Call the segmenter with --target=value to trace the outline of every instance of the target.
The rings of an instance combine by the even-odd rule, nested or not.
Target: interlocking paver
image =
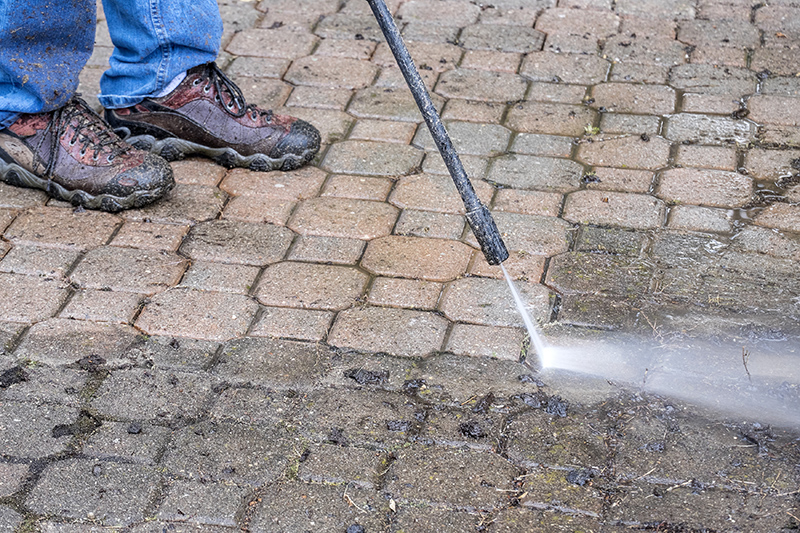
[[[250,28],[237,33],[226,48],[228,52],[235,55],[292,59],[304,56],[310,53],[319,40],[313,34],[289,29],[268,29]]]
[[[797,205],[781,203],[777,203],[770,206],[765,210],[758,214],[754,221],[755,224],[766,227],[795,232],[800,231],[800,210]]]
[[[26,501],[26,505],[36,512],[43,514],[52,514],[74,519],[101,518],[107,524],[117,526],[126,526],[144,519],[147,506],[156,493],[158,485],[158,474],[153,468],[141,465],[131,465],[108,462],[97,464],[94,460],[78,459],[67,459],[48,466],[42,474],[42,478],[33,490]]]
[[[259,272],[259,267],[248,265],[218,263],[205,261],[194,261],[185,273],[181,281],[180,286],[198,290],[247,294],[256,278]]]
[[[315,108],[337,110],[344,110],[352,96],[352,90],[345,88],[335,88],[319,87],[308,85],[302,85],[292,89],[291,95],[286,101],[286,107],[298,107]]]
[[[26,208],[43,205],[48,201],[48,196],[44,191],[32,189],[25,189],[11,186],[3,182],[0,185],[0,207],[7,208]]]
[[[592,85],[604,81],[608,73],[611,63],[602,58],[596,56],[583,54],[555,54],[551,52],[527,53],[520,70],[521,75],[534,81],[549,82],[560,82],[587,85]]]
[[[357,199],[363,200],[382,201],[386,199],[393,185],[393,181],[389,178],[371,177],[348,175],[333,175],[326,183],[324,189],[319,196],[326,196]]]
[[[243,295],[227,293],[199,291],[185,288],[174,288],[156,295],[146,304],[136,321],[136,326],[149,335],[165,335],[221,341],[243,335],[247,329],[259,306],[253,300]],[[204,309],[202,316],[195,316],[194,309]]]
[[[498,125],[451,121],[446,124],[446,128],[451,139],[454,147],[458,154],[477,155],[497,155],[506,151],[512,133],[506,128]],[[427,128],[418,128],[413,144],[429,151],[436,150],[434,142]]]
[[[472,248],[460,242],[449,240],[401,236],[388,236],[369,241],[361,263],[362,267],[374,274],[393,277],[419,279],[429,281],[443,282],[450,281],[463,274],[472,253]]]
[[[422,117],[410,92],[404,87],[383,87],[378,86],[366,88],[356,92],[348,108],[348,112],[355,117],[384,120],[411,122],[420,122]],[[443,99],[437,95],[432,95],[433,104],[440,110],[443,104]]]
[[[580,85],[572,85],[557,83],[532,82],[527,97],[528,100],[535,101],[574,104],[579,104],[583,102],[585,98],[587,87]]]
[[[18,274],[0,273],[0,301],[14,303],[14,305],[6,305],[0,306],[0,320],[10,322],[32,323],[40,321],[54,315],[64,302],[68,295],[67,287],[64,281],[52,278],[43,278]]]
[[[80,253],[76,249],[44,248],[33,246],[19,245],[10,249],[0,263],[0,272],[31,275],[33,276],[54,277],[61,280],[68,269],[74,264]]]
[[[492,25],[478,24],[465,27],[459,36],[459,42],[468,50],[485,50],[503,52],[528,53],[541,51],[546,34],[536,29],[522,26],[508,26],[500,33]]]
[[[652,187],[654,176],[653,171],[614,168],[610,167],[594,167],[590,174],[585,175],[583,179],[586,183],[587,189],[610,190],[638,193],[648,193]]]
[[[488,357],[518,361],[522,352],[525,335],[521,329],[513,328],[500,328],[467,324],[455,324],[449,338],[445,349],[457,355],[466,355],[476,357]]]
[[[596,107],[602,107],[611,112],[648,114],[655,115],[663,115],[673,113],[676,102],[675,92],[671,87],[660,85],[642,85],[626,83],[606,83],[593,87],[592,96],[595,101],[592,105]]]
[[[345,40],[323,40],[315,50],[314,55],[329,57],[333,57],[357,59],[369,60],[375,50],[377,44],[373,42],[361,40]]]
[[[389,199],[392,204],[405,209],[415,209],[428,210],[449,213],[458,213],[463,214],[465,210],[463,203],[450,176],[422,173],[401,178],[397,183]],[[485,203],[491,201],[494,190],[490,184],[481,180],[472,180],[471,182],[479,199]]]
[[[660,117],[651,115],[639,115],[616,113],[602,113],[600,123],[600,130],[604,133],[629,134],[634,134],[652,136],[658,135],[661,127],[662,121]]]
[[[82,288],[151,294],[162,291],[177,284],[181,278],[188,264],[187,260],[176,253],[153,250],[144,250],[103,246],[89,251],[70,276],[71,282]]]
[[[546,284],[564,294],[577,294],[607,295],[633,299],[644,294],[648,287],[652,272],[651,266],[627,257],[578,252],[570,252],[553,258],[548,270]]]
[[[6,497],[11,495],[18,491],[28,473],[29,467],[25,464],[14,464],[4,463],[0,465],[0,497]]]
[[[278,225],[285,225],[296,206],[296,202],[259,195],[246,195],[232,198],[226,205],[222,214],[223,219],[231,221],[255,223],[264,223]]]
[[[563,216],[566,220],[577,223],[627,227],[641,230],[658,228],[662,225],[666,208],[663,202],[649,195],[599,191],[578,191],[568,195],[566,199]]]
[[[81,450],[86,456],[101,459],[122,460],[126,462],[154,465],[157,457],[162,451],[169,437],[170,432],[168,428],[146,424],[132,428],[130,423],[105,421],[102,426],[96,429],[86,440]]]
[[[510,129],[525,133],[536,133],[577,137],[583,135],[587,126],[592,126],[597,115],[595,111],[588,107],[556,103],[524,102],[513,105],[510,109],[505,124]]]
[[[582,167],[578,163],[563,159],[510,154],[496,159],[487,177],[488,181],[520,189],[533,189],[557,192],[568,192],[579,188],[582,174]]]
[[[26,244],[83,250],[107,243],[112,234],[121,223],[121,219],[116,216],[105,213],[88,211],[77,213],[70,209],[43,207],[25,211],[16,217],[9,228],[3,234],[4,238],[15,244]]]
[[[443,97],[493,102],[503,102],[521,100],[527,91],[527,83],[523,78],[515,74],[460,68],[445,72],[439,78],[436,88],[436,92]]]
[[[490,50],[468,50],[464,55],[460,66],[464,68],[473,69],[479,69],[511,73],[516,73],[521,63],[522,54],[514,52],[501,52]]]
[[[144,222],[127,221],[114,237],[111,245],[136,248],[169,251],[176,251],[189,229],[187,225],[180,224],[176,225],[159,224]]]
[[[422,152],[415,148],[394,143],[382,143],[362,141],[345,141],[332,146],[324,159],[324,167],[331,172],[342,174],[357,174],[371,176],[392,176],[409,174],[421,162]]]
[[[265,305],[281,307],[293,307],[306,309],[333,310],[345,309],[356,304],[363,294],[367,281],[367,275],[352,267],[322,265],[294,262],[283,262],[267,267],[260,279],[255,294],[259,301]]]
[[[750,201],[753,191],[753,181],[751,177],[733,172],[707,169],[678,168],[665,171],[660,174],[656,194],[667,202],[676,203],[684,203],[714,207],[740,207]]]
[[[505,282],[501,280],[481,278],[464,278],[446,285],[444,293],[439,307],[447,317],[454,321],[491,326],[521,327],[523,324]],[[550,311],[550,294],[546,287],[530,282],[518,282],[517,287],[533,318],[537,320],[546,318]]]
[[[366,240],[390,234],[397,218],[398,210],[394,207],[380,202],[376,202],[346,198],[324,197],[307,200],[301,203],[294,213],[287,226],[302,236],[316,235],[317,236]]]
[[[675,160],[676,164],[686,167],[705,168],[732,171],[736,170],[737,159],[737,155],[734,149],[726,147],[682,145],[678,147],[678,149]]]
[[[670,140],[710,145],[731,144],[729,143],[745,144],[753,140],[755,135],[755,131],[752,123],[742,120],[701,114],[679,113],[668,118],[664,136]]]
[[[463,232],[465,221],[464,216],[454,214],[412,209],[405,209],[401,212],[392,234],[420,237],[424,237],[455,240],[460,238]]]
[[[221,220],[202,223],[194,226],[180,248],[180,252],[193,260],[255,265],[261,266],[278,261],[284,256],[290,245],[294,235],[289,229],[271,225]]]
[[[494,205],[494,210],[531,215],[542,215],[554,217],[559,215],[563,198],[561,194],[550,192],[521,190],[513,189],[500,189],[497,194]]]
[[[419,309],[424,310],[435,310],[442,290],[442,284],[430,281],[379,277],[374,281],[369,293],[368,302],[373,305],[382,306]]]
[[[204,221],[216,219],[228,196],[215,187],[206,186],[177,184],[175,188],[166,195],[163,202],[157,202],[140,209],[124,211],[122,215],[125,219],[139,221],[148,221],[169,224],[193,224]]]
[[[371,307],[349,309],[338,314],[328,338],[330,345],[377,352],[383,352],[396,355],[417,357],[441,350],[448,324],[447,320],[431,312],[389,308]]]
[[[569,157],[573,144],[572,139],[568,137],[542,134],[528,133],[519,133],[515,137],[509,151],[511,152],[529,155],[536,155],[560,157]]]
[[[620,167],[635,169],[657,169],[667,166],[670,148],[670,142],[659,136],[650,137],[646,135],[623,135],[623,136],[607,138],[601,137],[582,144],[578,147],[578,159],[590,165]]]
[[[800,108],[800,99],[776,95],[756,95],[748,100],[748,109],[750,109],[750,119],[756,122],[792,126],[800,126],[800,120],[796,118]]]
[[[628,62],[638,64],[650,64],[672,66],[679,65],[686,62],[688,56],[685,45],[672,39],[650,34],[621,34],[608,39],[604,48],[604,55],[615,62]]]
[[[349,39],[377,41],[383,41],[382,34],[378,25],[373,16],[367,13],[351,13],[342,12],[334,14],[325,15],[316,26],[314,31],[317,36],[328,39]]]
[[[240,509],[250,495],[249,489],[225,483],[205,483],[194,481],[175,481],[166,488],[167,495],[165,500],[162,504],[157,515],[162,520],[186,521],[192,523],[236,527]]]
[[[492,102],[482,102],[451,98],[453,99],[449,99],[443,111],[441,111],[441,118],[445,120],[456,120],[469,121],[483,123],[500,123],[506,107],[504,103]]]
[[[69,444],[70,439],[68,434],[53,434],[53,430],[57,425],[66,426],[75,422],[78,415],[78,409],[49,403],[30,403],[10,401],[4,401],[0,407],[0,427],[4,428],[0,441],[3,446],[3,455],[10,458],[31,459],[53,455],[63,452]]]
[[[413,137],[416,128],[415,124],[393,121],[369,120],[361,120],[355,125],[348,138],[351,140],[362,140],[380,142],[396,142],[402,144],[408,144]]]
[[[689,205],[678,205],[671,208],[669,214],[668,227],[675,229],[680,229],[692,231],[727,233],[731,231],[732,227],[732,222],[730,214],[725,210]]]
[[[488,158],[483,156],[475,156],[466,155],[459,157],[468,176],[472,179],[481,179],[485,177],[489,162]],[[440,175],[450,175],[449,171],[445,164],[443,159],[438,151],[434,152],[427,152],[421,169],[424,173]]]
[[[415,63],[419,67],[421,76],[425,79],[426,72],[441,72],[455,68],[462,56],[463,50],[459,47],[451,43],[430,43],[410,42],[407,47]],[[377,48],[372,58],[372,62],[384,67],[384,74],[387,69],[395,72],[399,71],[393,54],[387,43],[380,43]],[[398,80],[401,87],[408,90],[402,75]]]
[[[285,76],[286,80],[297,85],[318,87],[356,89],[365,87],[371,84],[377,73],[378,67],[369,62],[356,59],[318,56],[314,55],[294,61]]]
[[[465,6],[463,3],[451,0],[438,1],[426,0],[409,0],[402,4],[396,15],[400,20],[409,22],[413,21],[422,22],[447,23],[459,26],[465,26],[476,21],[481,9],[475,5]]]
[[[171,165],[176,183],[180,183],[188,185],[196,185],[217,186],[226,173],[226,169],[207,160],[197,159],[187,159],[187,160],[171,162]]]
[[[332,264],[355,264],[362,255],[365,245],[363,240],[350,238],[330,237],[308,235],[299,237],[286,258],[292,261],[303,261]]]
[[[75,293],[59,315],[60,317],[81,320],[101,322],[109,322],[125,324],[130,323],[137,311],[144,295],[134,293],[114,292],[102,290],[82,290]]]
[[[334,316],[334,312],[304,309],[272,307],[266,307],[260,317],[250,330],[249,335],[259,337],[282,337],[306,341],[318,342],[323,340],[327,333]]]
[[[755,92],[757,79],[753,71],[743,68],[728,67],[722,68],[716,65],[708,64],[685,64],[673,67],[670,71],[669,82],[674,87],[691,93],[731,95],[738,97]]]

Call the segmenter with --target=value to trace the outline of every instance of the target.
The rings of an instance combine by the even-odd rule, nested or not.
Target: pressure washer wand
[[[465,206],[467,221],[479,243],[482,251],[490,265],[500,264],[508,258],[508,252],[495,223],[487,207],[480,202],[468,178],[458,155],[408,51],[392,16],[383,0],[367,0],[414,98],[421,112]]]

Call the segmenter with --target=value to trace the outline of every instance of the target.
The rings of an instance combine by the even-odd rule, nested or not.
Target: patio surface
[[[388,0],[481,199],[490,207],[511,254],[505,264],[551,344],[578,344],[587,361],[600,361],[595,342],[643,343],[666,351],[652,360],[637,359],[620,371],[602,361],[592,377],[557,371],[540,372],[500,269],[487,264],[465,224],[460,200],[365,0],[220,0],[226,30],[219,64],[255,104],[310,121],[322,131],[324,146],[311,166],[292,172],[259,173],[192,159],[172,163],[177,185],[167,198],[147,208],[114,214],[77,210],[38,191],[0,187],[0,532],[413,532],[790,532],[800,528],[800,376],[800,2],[792,0],[496,0]],[[112,47],[101,8],[95,53],[82,74],[80,91],[92,105]]]

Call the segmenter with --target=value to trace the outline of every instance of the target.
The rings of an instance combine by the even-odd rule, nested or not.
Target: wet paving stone
[[[68,296],[68,291],[64,282],[56,279],[5,273],[0,273],[0,301],[9,302],[15,302],[14,306],[0,306],[0,321],[28,323],[41,321],[52,316],[56,313]]]
[[[440,282],[450,281],[463,274],[473,251],[471,247],[457,241],[398,236],[388,236],[370,241],[361,262],[362,267],[374,274],[383,276],[409,278]]]
[[[676,103],[676,96],[673,88],[663,85],[639,85],[627,83],[606,83],[593,87],[592,96],[595,100],[593,107],[604,107],[608,112],[649,114],[654,115],[664,115],[674,112]]]
[[[524,54],[541,51],[546,35],[541,31],[522,26],[512,26],[507,28],[502,32],[497,32],[495,28],[481,24],[464,27],[458,41],[468,50],[486,50],[502,52],[514,52]]]
[[[680,113],[668,118],[664,136],[669,140],[711,145],[717,145],[733,143],[738,144],[746,144],[754,139],[755,130],[751,122],[722,117],[696,114]]]
[[[71,282],[82,288],[128,292],[151,295],[176,285],[180,280],[188,264],[187,260],[175,253],[104,246],[89,251],[70,276]]]
[[[318,381],[328,368],[329,351],[315,344],[260,338],[245,338],[227,344],[212,372],[214,376],[237,385],[254,385],[277,389],[310,389]]]
[[[472,513],[441,508],[437,506],[424,506],[419,504],[411,506],[399,506],[397,510],[391,531],[393,533],[399,533],[407,531],[440,531],[444,532],[471,531],[477,528],[482,522],[481,518]]]
[[[644,294],[649,286],[652,270],[647,264],[630,258],[579,252],[570,252],[553,258],[547,276],[547,284],[564,294],[600,294],[632,299]]]
[[[71,435],[52,432],[58,426],[67,426],[75,422],[79,413],[78,409],[55,404],[18,402],[14,401],[3,401],[0,405],[0,440],[3,458],[34,459],[54,455],[65,451],[69,445]]]
[[[407,308],[426,310],[435,310],[442,290],[442,285],[438,283],[420,280],[379,277],[374,281],[368,296],[368,303],[379,306]]]
[[[368,280],[367,275],[352,267],[321,265],[305,263],[285,262],[268,267],[260,279],[255,295],[262,304],[277,307],[292,307],[305,309],[334,310],[345,309],[354,305],[362,296]]]
[[[753,192],[753,181],[751,177],[734,172],[705,169],[684,169],[670,169],[661,173],[656,191],[657,196],[670,203],[676,203],[708,206],[713,207],[741,207],[751,200]]]
[[[796,232],[800,231],[800,209],[795,205],[789,204],[777,203],[770,206],[759,214],[754,221],[757,225],[765,227],[788,231]]]
[[[316,443],[327,443],[342,446],[352,446],[367,447],[371,449],[389,451],[404,445],[410,436],[417,433],[421,425],[422,409],[409,396],[398,393],[375,390],[319,389],[301,397],[301,407],[297,414],[298,425],[297,430],[306,438]],[[407,422],[399,425],[387,423],[394,421]]]
[[[0,183],[0,207],[16,209],[23,209],[38,206],[42,206],[47,202],[49,198],[46,192],[39,190],[14,187],[5,183]]]
[[[671,208],[669,212],[668,227],[680,230],[696,231],[720,233],[727,233],[731,232],[733,223],[730,214],[726,210],[709,208],[689,205],[678,205]]]
[[[532,189],[556,192],[568,192],[579,189],[583,170],[582,166],[576,162],[562,159],[510,154],[496,158],[487,177],[488,182],[496,183],[518,189]]]
[[[494,520],[489,526],[489,532],[494,533],[522,533],[539,530],[551,532],[590,531],[601,531],[611,533],[624,533],[628,527],[602,524],[598,520],[575,514],[554,512],[549,509],[545,511],[532,509],[525,507],[511,507],[496,514]]]
[[[324,168],[331,172],[342,174],[354,174],[370,176],[392,176],[410,174],[414,168],[419,167],[422,157],[422,152],[414,147],[401,145],[394,143],[379,143],[364,141],[343,141],[332,146],[325,157],[323,164]],[[378,158],[376,154],[382,154]]]
[[[225,49],[233,55],[292,59],[299,58],[310,53],[318,40],[313,34],[283,29],[268,29],[250,28],[237,33]]]
[[[639,135],[618,137],[607,139],[601,137],[591,142],[581,144],[578,149],[578,156],[581,161],[591,165],[629,168],[636,169],[657,169],[667,166],[670,148],[670,143],[662,137],[656,136],[646,138]]]
[[[28,474],[29,468],[28,464],[18,464],[2,463],[0,466],[0,497],[6,497],[11,495],[18,491],[22,486],[25,478]]]
[[[0,373],[7,377],[5,385],[0,390],[0,399],[18,401],[56,403],[71,407],[81,407],[81,392],[88,380],[87,373],[81,370],[22,363],[13,366],[3,367]]]
[[[499,211],[516,213],[530,215],[541,215],[555,217],[559,214],[563,200],[563,196],[557,193],[511,189],[502,189],[498,191],[494,204],[494,210]]]
[[[736,98],[755,92],[756,77],[752,71],[747,69],[734,67],[720,68],[716,65],[694,64],[686,64],[674,67],[670,71],[669,80],[671,86],[692,93],[707,95],[712,94],[730,95]]]
[[[217,186],[226,174],[225,168],[208,160],[199,158],[171,162],[170,165],[173,171],[176,183],[181,183],[189,185],[194,185]]]
[[[132,369],[115,371],[103,383],[92,402],[92,406],[100,413],[113,418],[127,420],[147,420],[161,424],[175,424],[191,422],[200,417],[215,381],[205,375],[165,369]]]
[[[277,480],[289,464],[296,443],[288,437],[286,431],[273,427],[261,427],[239,424],[204,422],[175,431],[162,463],[168,472],[183,479],[214,482],[225,481],[254,488]]]
[[[665,38],[661,36],[639,33],[632,37],[623,33],[608,39],[604,47],[604,55],[616,62],[626,62],[638,64],[648,64],[676,66],[687,62],[687,55],[685,45],[670,38]]]
[[[447,285],[440,304],[441,311],[451,320],[481,325],[508,327],[520,327],[524,324],[517,311],[510,292],[505,282],[501,280],[481,278],[462,278]],[[550,312],[550,293],[544,286],[529,282],[518,282],[516,285],[534,320],[547,320]]]
[[[195,481],[174,481],[166,487],[167,495],[156,516],[163,520],[233,527],[237,527],[240,516],[245,503],[251,494],[250,489],[227,483],[203,483]]]
[[[373,491],[340,485],[311,484],[292,482],[282,482],[266,488],[250,523],[250,528],[253,533],[266,533],[275,531],[308,530],[321,530],[342,531],[352,527],[356,531],[381,531],[384,526],[383,512],[389,505]]]
[[[327,311],[274,307],[266,307],[260,317],[249,331],[249,335],[259,337],[288,338],[297,340],[318,342],[324,339],[329,329],[334,316],[333,312]]]
[[[493,216],[503,239],[509,251],[516,252],[520,260],[529,255],[550,256],[558,254],[567,250],[571,241],[571,226],[558,218],[535,215],[530,215],[502,212],[496,212]],[[466,239],[468,243],[478,248],[477,239],[470,233]]]
[[[398,212],[396,208],[381,202],[375,202],[345,198],[324,197],[307,200],[300,204],[288,223],[288,227],[303,236],[340,237],[338,238],[368,240],[390,234],[397,218]]]
[[[81,459],[68,459],[53,463],[45,469],[39,481],[26,500],[26,504],[34,513],[53,515],[68,519],[87,520],[100,519],[105,525],[121,527],[143,520],[147,506],[155,495],[159,481],[159,474],[151,467]]]
[[[517,361],[522,353],[525,335],[521,329],[513,328],[502,328],[464,324],[455,324],[452,330],[445,349],[457,355],[466,355],[474,357],[487,357]]]
[[[604,190],[637,193],[649,193],[653,184],[655,173],[651,171],[630,169],[626,168],[594,167],[591,172],[584,175],[582,181],[586,182],[587,189],[596,190]]]
[[[465,218],[459,215],[410,209],[404,209],[401,213],[394,230],[394,234],[413,236],[455,240],[460,238],[463,233],[465,222]]]
[[[225,220],[238,222],[265,223],[281,226],[285,225],[295,207],[295,203],[287,200],[275,199],[259,195],[233,197],[226,205],[222,216]]]
[[[327,444],[311,445],[304,454],[306,458],[300,463],[298,476],[301,481],[315,483],[337,484],[348,483],[360,488],[373,489],[379,485],[379,480],[388,460],[388,456],[372,450]]]
[[[228,196],[216,187],[178,184],[160,201],[136,210],[125,211],[122,216],[128,220],[139,221],[147,221],[159,223],[191,225],[201,222],[215,219],[221,211]]]
[[[401,450],[396,453],[397,458],[387,475],[387,489],[397,501],[408,504],[421,503],[439,503],[470,511],[489,511],[505,506],[507,499],[502,491],[512,488],[511,482],[517,474],[517,469],[502,457],[491,453],[466,451],[435,447],[412,447]]]
[[[153,466],[165,447],[170,434],[170,429],[139,422],[118,422],[104,421],[102,425],[84,440],[81,450],[86,457],[106,460],[149,465]]]
[[[324,16],[319,22],[315,29],[316,35],[328,39],[354,39],[358,36],[365,40],[382,42],[382,35],[380,28],[372,15],[367,13],[347,13],[343,12]]]
[[[180,288],[175,288],[159,294],[146,304],[136,321],[136,326],[149,335],[159,335],[196,338],[211,341],[224,341],[244,334],[248,327],[258,308],[258,304],[247,296],[227,293],[209,292]],[[201,317],[195,313],[195,309],[204,309]]]
[[[663,223],[666,208],[663,202],[648,195],[620,193],[601,191],[578,191],[567,196],[563,216],[568,221],[577,223],[607,226],[618,226],[639,229],[652,229],[660,227]]]
[[[289,261],[305,261],[318,263],[352,265],[356,263],[362,255],[366,244],[364,240],[348,238],[316,236],[309,236],[298,237],[288,256]]]
[[[523,489],[527,495],[522,500],[522,505],[540,509],[557,509],[569,512],[575,512],[597,518],[602,514],[605,494],[602,490],[603,480],[590,469],[571,468],[559,469],[537,467],[529,470],[525,475]]]
[[[259,272],[259,268],[255,266],[218,263],[202,261],[194,261],[181,279],[180,286],[198,290],[244,294],[248,293]]]
[[[374,307],[348,309],[339,314],[327,339],[330,345],[404,356],[424,356],[441,349],[449,322],[444,318],[431,312]]]
[[[538,134],[519,133],[514,138],[510,151],[516,153],[530,155],[534,155],[560,157],[568,157],[571,153],[573,142],[569,137],[550,135]]]
[[[556,103],[530,102],[524,101],[510,107],[505,124],[509,128],[518,132],[557,135],[576,137],[582,136],[585,132],[585,128],[594,124],[597,115],[595,111],[587,107]]]
[[[326,183],[325,187],[320,196],[325,196],[376,201],[384,201],[392,188],[393,182],[391,179],[359,176],[341,175],[333,175]]]
[[[31,327],[13,354],[18,358],[56,366],[71,364],[87,356],[99,356],[110,366],[129,363],[126,353],[129,348],[139,341],[140,333],[132,327],[124,325],[95,323],[58,318],[54,318],[37,323]]]
[[[261,266],[278,261],[285,255],[294,236],[290,230],[272,225],[229,221],[221,221],[217,220],[199,224],[193,227],[179,251],[194,260],[253,265]]]
[[[167,251],[176,251],[189,229],[187,225],[167,224],[158,224],[150,222],[141,222],[127,221],[113,239],[112,244],[116,246]]]

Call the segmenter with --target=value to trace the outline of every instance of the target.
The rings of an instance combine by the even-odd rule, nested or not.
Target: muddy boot
[[[135,148],[119,139],[103,120],[79,98],[73,98],[67,105],[55,111],[36,114],[23,114],[9,127],[0,131],[0,180],[15,186],[42,189],[55,198],[80,206],[112,212],[143,206],[160,198],[174,186],[173,173],[168,163],[162,158]]]
[[[106,119],[122,137],[135,146],[148,149],[171,161],[190,155],[203,155],[226,167],[241,167],[259,171],[280,170],[293,170],[309,162],[319,150],[320,134],[311,124],[293,117],[278,115],[247,104],[240,89],[212,62],[189,70],[186,76],[174,90],[164,97],[146,99],[133,107],[106,110]]]

